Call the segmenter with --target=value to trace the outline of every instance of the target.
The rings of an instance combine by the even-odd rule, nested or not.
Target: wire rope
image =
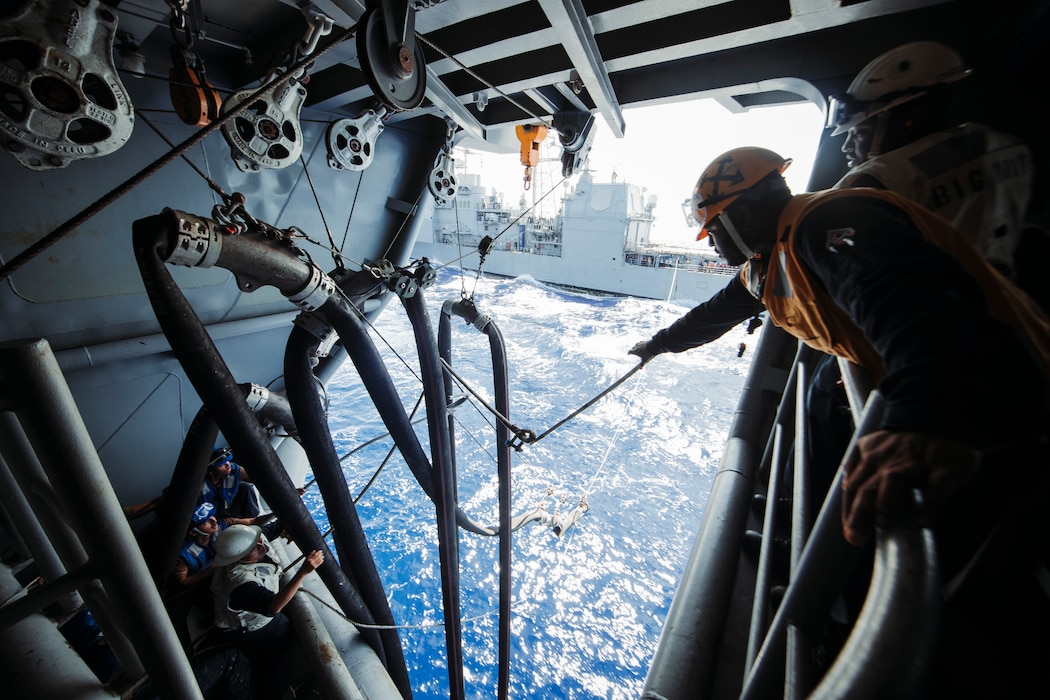
[[[281,83],[343,42],[355,35],[357,29],[356,24],[342,33],[317,52],[304,58],[289,68],[288,72],[273,77],[234,108],[198,131],[93,202],[65,222],[14,257],[0,268],[0,281],[5,279],[52,246],[75,231],[86,222],[208,136],[216,131],[254,104],[258,99],[277,87]]]
[[[337,252],[336,245],[331,229],[324,214],[318,194],[311,177],[305,157],[301,152],[300,157],[304,174],[306,178],[323,225],[328,237],[330,245],[330,251],[337,269],[343,269],[341,257]]]

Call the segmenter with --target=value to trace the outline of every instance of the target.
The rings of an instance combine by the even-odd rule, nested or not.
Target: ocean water
[[[559,538],[548,526],[530,523],[515,532],[513,547],[513,609],[510,696],[517,699],[546,698],[626,700],[639,696],[665,617],[697,531],[751,357],[750,351],[738,358],[739,343],[758,344],[741,325],[711,345],[685,353],[659,356],[605,398],[543,439],[513,455],[512,478],[515,516],[541,506],[549,513],[572,511],[585,497],[590,510]],[[539,434],[573,412],[638,363],[626,350],[689,310],[686,303],[594,296],[552,288],[528,278],[475,280],[474,274],[443,267],[434,286],[423,292],[436,330],[442,302],[472,292],[476,306],[495,321],[506,343],[512,397],[510,421]],[[449,697],[434,509],[396,450],[357,505],[402,638],[415,697],[421,700]],[[495,698],[497,684],[498,540],[460,531],[460,544],[465,677],[467,698]],[[465,391],[468,400],[456,409],[456,457],[461,507],[478,523],[498,522],[494,419]],[[350,361],[328,386],[329,420],[341,456],[386,431]],[[409,412],[422,392],[411,327],[400,304],[394,302],[378,318],[373,333]],[[458,319],[453,320],[453,367],[491,406],[492,382],[487,337]],[[384,438],[354,453],[343,465],[352,494],[359,494],[387,458],[394,443]],[[312,489],[304,497],[322,528],[328,526],[319,495]],[[416,429],[429,454],[425,422]]]

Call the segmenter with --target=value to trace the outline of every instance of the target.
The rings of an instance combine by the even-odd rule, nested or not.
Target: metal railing
[[[812,651],[861,554],[842,537],[842,467],[830,486],[813,484],[809,475],[806,407],[807,369],[821,355],[798,344],[778,328],[763,331],[693,550],[673,602],[641,697],[645,699],[714,698],[909,698],[919,694],[939,624],[939,577],[932,534],[913,525],[877,531],[873,572],[866,599],[837,658],[823,674],[812,665]],[[754,493],[766,495],[762,532],[772,534],[783,489],[792,491],[790,582],[770,620],[773,536],[764,536],[750,579],[741,546]],[[856,440],[879,425],[883,401],[861,369],[839,362],[856,428],[843,461],[856,449]],[[811,531],[807,533],[809,489],[828,489]],[[745,612],[733,612],[745,595],[752,601]],[[729,626],[746,627],[751,626],[743,638]],[[783,479],[790,467],[792,483]]]

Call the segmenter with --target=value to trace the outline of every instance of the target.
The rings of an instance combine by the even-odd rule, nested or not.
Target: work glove
[[[889,527],[914,514],[919,525],[926,528],[936,522],[950,496],[975,475],[978,463],[978,453],[969,446],[950,440],[920,433],[880,430],[861,437],[846,464],[842,486],[844,491],[842,519],[845,539],[853,545],[862,546],[869,538],[874,527]],[[914,490],[920,491],[920,500],[914,497]]]
[[[642,340],[635,344],[628,352],[630,354],[638,356],[643,362],[647,362],[655,356],[649,349],[646,341]]]

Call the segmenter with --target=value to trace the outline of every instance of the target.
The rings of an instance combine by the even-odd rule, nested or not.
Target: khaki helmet
[[[773,173],[782,174],[792,162],[767,149],[758,147],[740,147],[726,152],[719,156],[706,167],[696,184],[689,207],[693,225],[699,225],[701,229],[695,240],[701,240],[708,235],[706,224],[731,204],[734,200]]]
[[[868,119],[924,95],[936,86],[949,84],[965,77],[972,72],[964,63],[958,53],[943,44],[930,41],[920,41],[902,45],[884,53],[867,64],[854,79],[843,96],[830,97],[827,126],[835,128],[831,135],[839,135]]]
[[[225,566],[239,561],[245,557],[254,547],[262,533],[261,527],[251,525],[235,524],[230,526],[220,534],[215,543],[215,555],[214,562],[216,566]]]

